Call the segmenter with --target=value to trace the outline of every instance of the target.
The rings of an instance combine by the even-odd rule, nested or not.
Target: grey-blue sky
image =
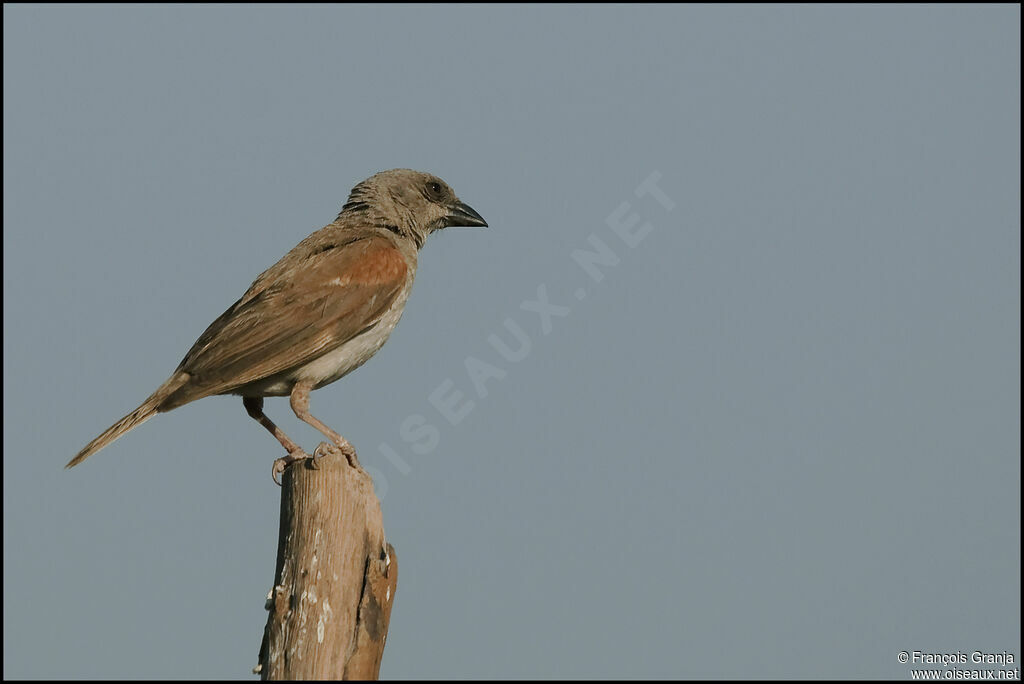
[[[275,553],[278,494],[268,475],[277,447],[232,398],[208,399],[151,421],[71,473],[60,468],[82,445],[153,391],[207,325],[265,268],[336,213],[352,185],[377,170],[399,166],[435,171],[489,220],[492,230],[447,230],[427,243],[408,311],[382,353],[353,375],[313,395],[313,408],[352,441],[386,484],[383,515],[402,570],[382,676],[905,677],[899,650],[1020,650],[1020,54],[1018,6],[875,7],[4,6],[4,666],[6,677],[244,677],[256,659]],[[571,258],[594,234],[621,259],[596,283]],[[446,380],[476,404],[459,425],[447,423],[428,398]],[[530,338],[527,358],[508,363],[487,342],[510,317]],[[654,228],[628,248],[606,222],[623,202]],[[418,413],[438,429],[438,448],[419,455],[401,437],[401,422]],[[568,312],[543,333],[540,316],[520,306],[541,287]],[[464,367],[469,356],[503,369],[480,399]],[[318,439],[272,400],[267,411],[307,445]],[[633,192],[654,171],[674,208]]]

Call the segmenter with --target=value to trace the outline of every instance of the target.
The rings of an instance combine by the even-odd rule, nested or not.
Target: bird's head
[[[447,183],[432,174],[406,169],[394,169],[376,174],[355,186],[341,212],[339,219],[348,214],[360,214],[373,223],[382,225],[412,239],[421,247],[427,236],[434,231],[447,227],[487,227],[487,222],[476,211],[459,199]]]

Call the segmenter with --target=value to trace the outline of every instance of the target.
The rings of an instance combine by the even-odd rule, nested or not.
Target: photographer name
[[[988,653],[977,651],[968,654],[958,651],[954,653],[926,653],[919,651],[912,651],[912,663],[939,664],[943,665],[972,663],[979,664],[1011,664],[1015,662],[1014,654],[1006,651],[995,653]]]

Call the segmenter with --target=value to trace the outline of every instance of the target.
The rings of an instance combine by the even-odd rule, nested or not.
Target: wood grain
[[[385,540],[380,506],[370,477],[362,470],[351,467],[340,453],[335,452],[315,462],[310,458],[286,468],[283,478],[278,554],[274,586],[267,601],[268,616],[257,670],[264,680],[323,679],[377,679],[396,590],[397,566],[394,550]]]

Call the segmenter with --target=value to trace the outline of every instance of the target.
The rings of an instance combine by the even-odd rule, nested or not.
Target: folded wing
[[[288,277],[259,278],[245,295],[212,324],[196,342],[178,368],[190,375],[190,381],[161,405],[160,410],[165,411],[204,396],[231,392],[245,385],[300,366],[341,345],[372,327],[390,307],[405,285],[408,267],[397,247],[385,237],[373,236],[333,245],[303,259],[303,266]]]

